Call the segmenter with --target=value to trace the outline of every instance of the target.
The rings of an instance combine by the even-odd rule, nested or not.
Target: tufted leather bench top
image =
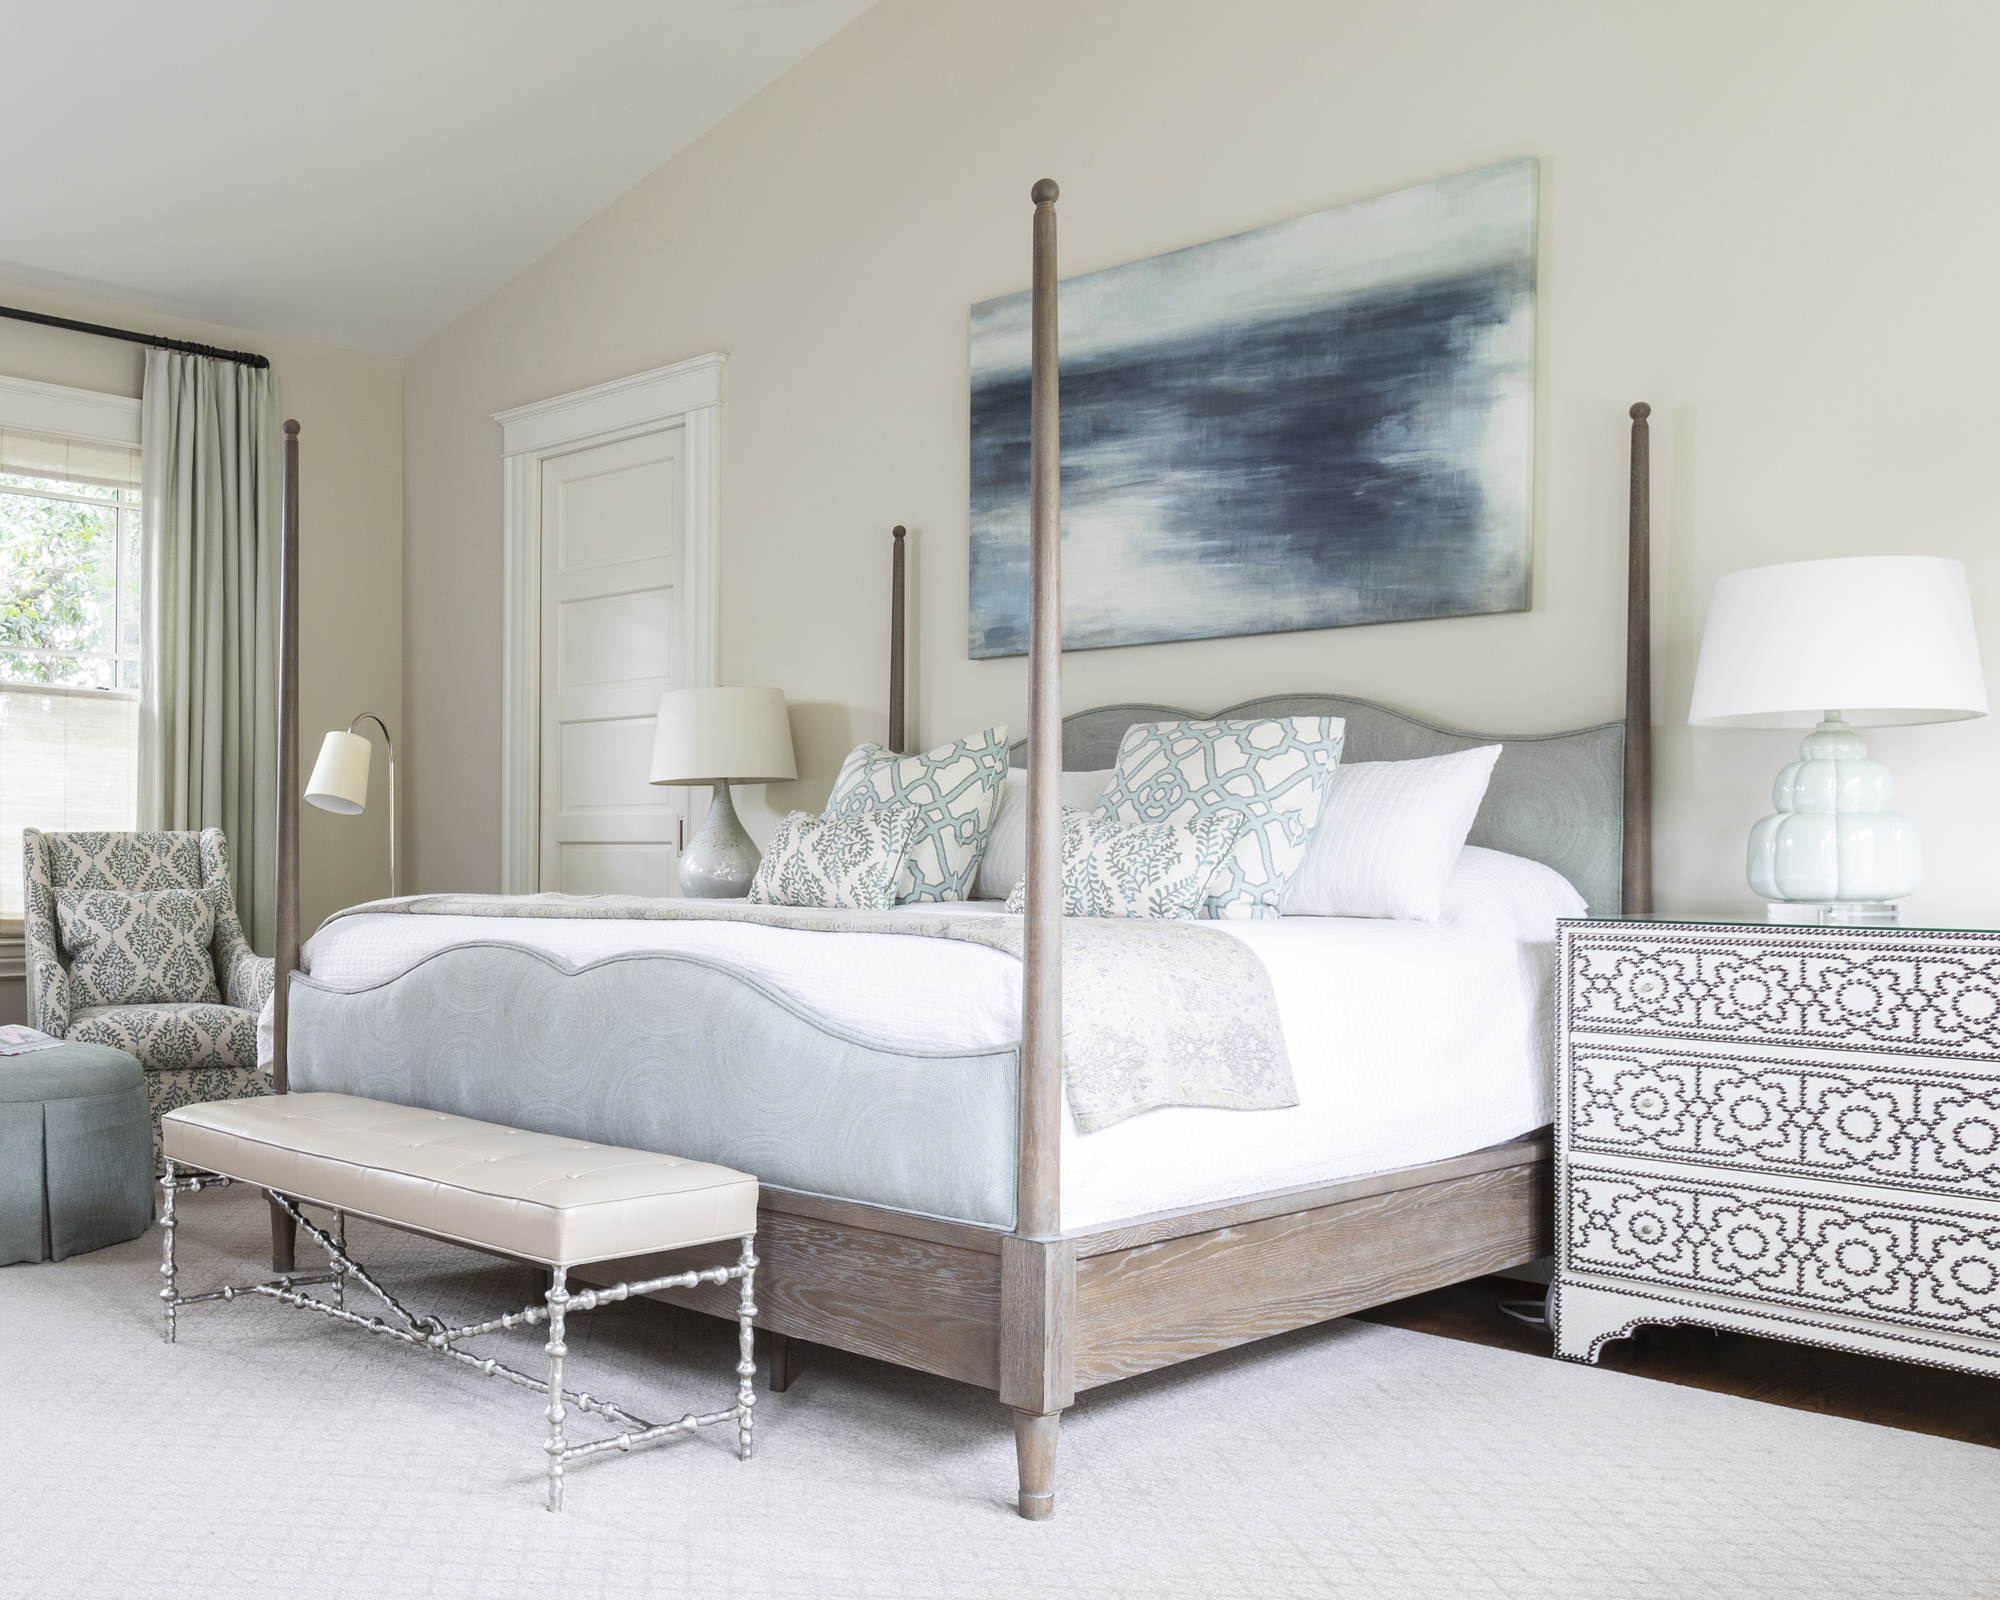
[[[162,1118],[165,1157],[181,1166],[210,1170],[262,1188],[548,1265],[577,1265],[741,1237],[756,1231],[757,1179],[719,1165],[549,1135],[334,1092],[293,1094],[188,1105]]]

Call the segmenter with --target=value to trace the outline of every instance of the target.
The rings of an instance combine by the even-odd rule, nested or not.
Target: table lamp
[[[1798,760],[1781,770],[1773,790],[1776,813],[1755,824],[1748,843],[1748,878],[1775,921],[1894,922],[1896,901],[1919,887],[1923,871],[1920,837],[1914,821],[1893,811],[1894,783],[1886,767],[1870,759],[1857,727],[1954,721],[1985,715],[1988,707],[1964,565],[1955,559],[1889,556],[1816,560],[1743,570],[1717,580],[1705,625],[1688,723],[1696,727],[1808,728]]]
[[[731,793],[731,782],[762,783],[792,781],[797,775],[784,693],[779,689],[718,687],[665,692],[659,702],[650,777],[651,783],[712,786],[713,798],[701,828],[682,855],[679,871],[683,895],[694,897],[745,897],[762,856],[736,816]]]
[[[346,732],[328,731],[308,782],[304,799],[318,808],[342,815],[359,815],[365,810],[371,760],[371,747],[367,738],[353,731],[362,721],[373,721],[382,732],[388,756],[389,856],[390,899],[398,895],[398,864],[394,745],[384,720],[373,713],[357,715]]]

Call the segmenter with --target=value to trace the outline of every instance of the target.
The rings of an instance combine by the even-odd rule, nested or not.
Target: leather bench
[[[303,1093],[177,1108],[162,1119],[165,1337],[174,1341],[179,1307],[254,1293],[378,1332],[547,1394],[549,1509],[561,1509],[564,1466],[571,1460],[733,1419],[742,1460],[751,1455],[754,1291],[757,1179],[710,1163],[549,1135],[342,1094]],[[563,1388],[564,1329],[567,1316],[640,1294],[732,1279],[740,1283],[738,1398],[725,1410],[652,1425],[597,1397]],[[408,1311],[347,1253],[345,1220],[361,1217],[543,1266],[551,1279],[543,1304],[459,1328]],[[327,1254],[328,1269],[192,1295],[177,1292],[175,1196],[226,1182],[264,1189]],[[728,1239],[742,1241],[738,1263],[570,1294],[566,1274],[575,1266],[686,1248]],[[458,1347],[467,1340],[546,1321],[549,1374],[545,1382]],[[563,1428],[570,1407],[601,1415],[621,1430],[607,1438],[571,1445]],[[375,1295],[397,1319],[364,1318],[345,1306],[350,1281]],[[322,1228],[299,1208],[311,1203],[333,1215]]]

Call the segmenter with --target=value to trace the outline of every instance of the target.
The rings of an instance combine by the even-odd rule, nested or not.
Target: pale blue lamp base
[[[1751,888],[1766,900],[1771,921],[1822,924],[1877,924],[1897,921],[1895,901],[1915,891],[1922,881],[1921,839],[1913,820],[1892,810],[1894,781],[1885,765],[1867,758],[1866,743],[1835,709],[1803,740],[1799,760],[1782,769],[1773,787],[1774,814],[1759,821],[1750,834],[1747,867]]]
[[[743,828],[735,810],[728,780],[718,780],[713,787],[713,799],[702,826],[679,860],[679,877],[683,896],[699,898],[745,898],[761,861],[761,853]]]

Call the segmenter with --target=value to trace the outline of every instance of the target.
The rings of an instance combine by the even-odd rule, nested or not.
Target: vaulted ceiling
[[[865,11],[873,0],[354,0],[328,5],[270,5],[268,1],[0,0],[7,83],[0,97],[0,277],[225,324],[386,355],[407,355]]]

